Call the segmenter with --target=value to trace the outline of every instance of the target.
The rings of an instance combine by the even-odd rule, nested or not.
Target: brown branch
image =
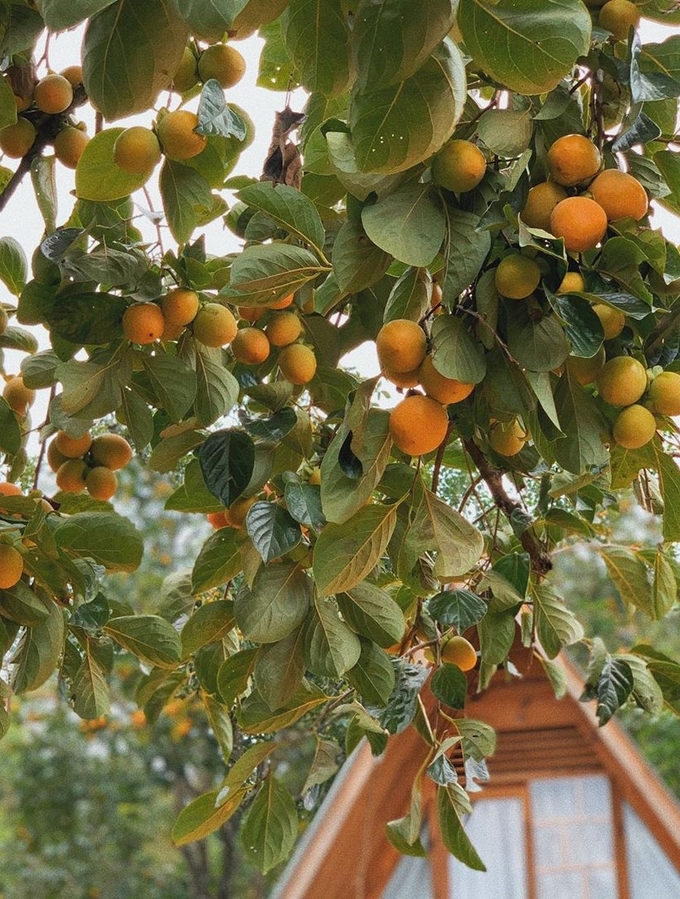
[[[4,209],[27,173],[30,171],[33,160],[41,156],[46,146],[54,142],[55,137],[68,121],[69,114],[88,100],[83,88],[79,86],[74,93],[74,98],[67,110],[57,115],[50,115],[37,111],[32,110],[22,115],[31,121],[36,128],[37,134],[33,144],[25,156],[21,158],[19,165],[0,195],[0,213]]]
[[[484,454],[472,439],[463,441],[463,446],[474,463],[492,495],[495,505],[506,517],[510,521],[514,512],[518,510],[522,511],[522,504],[510,498],[503,483],[503,472],[493,466]],[[532,568],[540,576],[545,576],[552,568],[552,561],[531,526],[523,531],[519,538],[521,544],[530,557]]]

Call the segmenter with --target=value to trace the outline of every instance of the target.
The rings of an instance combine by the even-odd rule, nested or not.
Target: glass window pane
[[[616,872],[609,780],[603,776],[587,776],[537,779],[530,784],[530,793],[538,899],[617,899]]]
[[[631,899],[663,899],[680,896],[680,875],[644,823],[628,804],[624,803],[624,830],[627,849],[628,869]]]
[[[413,899],[417,897],[424,899],[433,899],[432,882],[430,863],[427,858],[404,856],[398,863],[383,894],[381,899]]]
[[[594,899],[617,899],[618,895],[618,888],[616,880],[616,873],[614,869],[606,869],[589,871],[588,878],[589,891],[588,896]]]
[[[474,804],[472,813],[466,825],[466,832],[487,867],[487,873],[472,871],[453,858],[449,859],[449,874],[451,885],[451,895],[457,899],[525,899],[527,894],[526,851],[523,801],[519,797],[478,799]]]

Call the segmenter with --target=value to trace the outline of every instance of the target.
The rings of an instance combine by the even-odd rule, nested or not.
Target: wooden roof
[[[567,680],[567,696],[557,700],[539,662],[528,666],[522,679],[496,676],[488,690],[471,698],[466,707],[466,716],[490,723],[499,735],[496,754],[489,760],[490,788],[494,790],[544,775],[606,772],[615,790],[628,802],[650,830],[673,863],[680,870],[680,807],[615,720],[599,729],[593,705],[578,702],[584,684],[566,659],[559,659]],[[394,867],[402,857],[385,839],[384,824],[406,813],[414,774],[425,758],[427,746],[411,726],[389,742],[386,752],[376,759],[364,741],[348,759],[273,892],[271,899],[379,899]],[[424,778],[424,814],[432,828],[437,828],[434,804],[434,785]],[[434,882],[435,899],[445,899],[445,894]],[[434,852],[442,852],[440,841],[434,840]]]

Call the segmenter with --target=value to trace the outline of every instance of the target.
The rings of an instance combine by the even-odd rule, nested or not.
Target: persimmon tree
[[[135,656],[145,668],[136,698],[150,716],[178,697],[200,697],[227,765],[223,784],[185,807],[172,829],[178,845],[200,838],[242,811],[245,851],[266,872],[289,854],[297,835],[296,799],[276,774],[288,727],[307,727],[319,741],[305,789],[332,776],[337,747],[328,736],[339,716],[347,723],[347,749],[365,735],[376,753],[411,723],[419,729],[430,753],[407,815],[387,828],[401,850],[420,854],[420,780],[434,779],[445,843],[466,864],[484,866],[461,827],[470,800],[449,756],[462,751],[469,778],[482,777],[495,742],[489,725],[466,717],[466,695],[487,685],[499,668],[517,674],[516,652],[534,653],[560,691],[560,670],[552,661],[564,646],[580,643],[591,649],[586,692],[603,724],[626,702],[654,711],[678,707],[680,665],[648,645],[619,654],[583,628],[551,576],[553,551],[580,540],[596,549],[623,601],[660,620],[676,603],[680,528],[677,416],[680,412],[680,254],[650,219],[650,201],[679,213],[680,170],[675,135],[680,79],[680,35],[642,45],[637,30],[640,15],[665,24],[680,23],[676,0],[594,3],[571,0],[357,0],[147,0],[142,4],[105,0],[7,0],[3,7],[0,144],[9,163],[0,170],[0,277],[17,302],[3,301],[0,346],[26,354],[0,400],[0,448],[4,455],[0,526],[0,643],[7,658],[2,698],[40,687],[55,672],[76,713],[95,720],[108,710],[107,676],[120,652]],[[207,514],[216,529],[190,568],[169,576],[154,615],[107,595],[107,573],[133,571],[143,556],[144,536],[115,506],[116,474],[133,455],[176,485],[165,507],[190,517]],[[240,154],[252,138],[251,118],[228,99],[244,68],[237,41],[260,31],[260,89],[306,89],[304,111],[282,102],[260,178],[239,169]],[[662,538],[654,551],[608,542],[599,515],[631,492],[659,520]],[[30,178],[46,228],[40,246],[21,248],[11,234],[15,188]],[[82,26],[82,57],[62,73],[49,73],[49,33]],[[341,364],[349,350],[375,340],[382,376],[363,380]],[[161,197],[163,242],[139,229],[135,206],[151,188]],[[241,241],[240,251],[221,255],[205,243],[201,227],[220,219]],[[75,168],[75,202],[57,215],[54,170],[59,165]],[[427,714],[421,695],[431,671],[422,655],[432,657],[435,712]],[[96,131],[89,139],[76,120],[86,103],[96,110]],[[41,441],[31,490],[24,471],[35,432]],[[37,392],[45,397],[46,421],[33,426],[28,415]],[[403,394],[388,407],[381,396],[387,382]],[[47,463],[56,471],[57,493],[48,490]]]

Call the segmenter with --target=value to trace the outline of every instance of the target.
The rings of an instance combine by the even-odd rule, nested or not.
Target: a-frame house
[[[615,720],[599,729],[592,705],[577,701],[583,685],[570,664],[562,661],[568,688],[564,698],[558,701],[538,661],[520,678],[505,679],[497,674],[488,690],[470,698],[466,714],[494,725],[498,736],[497,752],[489,761],[490,780],[481,792],[473,794],[473,812],[465,827],[488,869],[485,874],[467,869],[448,854],[439,837],[433,791],[424,813],[428,858],[402,857],[385,838],[384,824],[407,813],[412,780],[425,755],[425,745],[412,726],[391,741],[384,755],[375,759],[363,743],[346,763],[273,892],[271,899],[680,899],[680,808]]]

